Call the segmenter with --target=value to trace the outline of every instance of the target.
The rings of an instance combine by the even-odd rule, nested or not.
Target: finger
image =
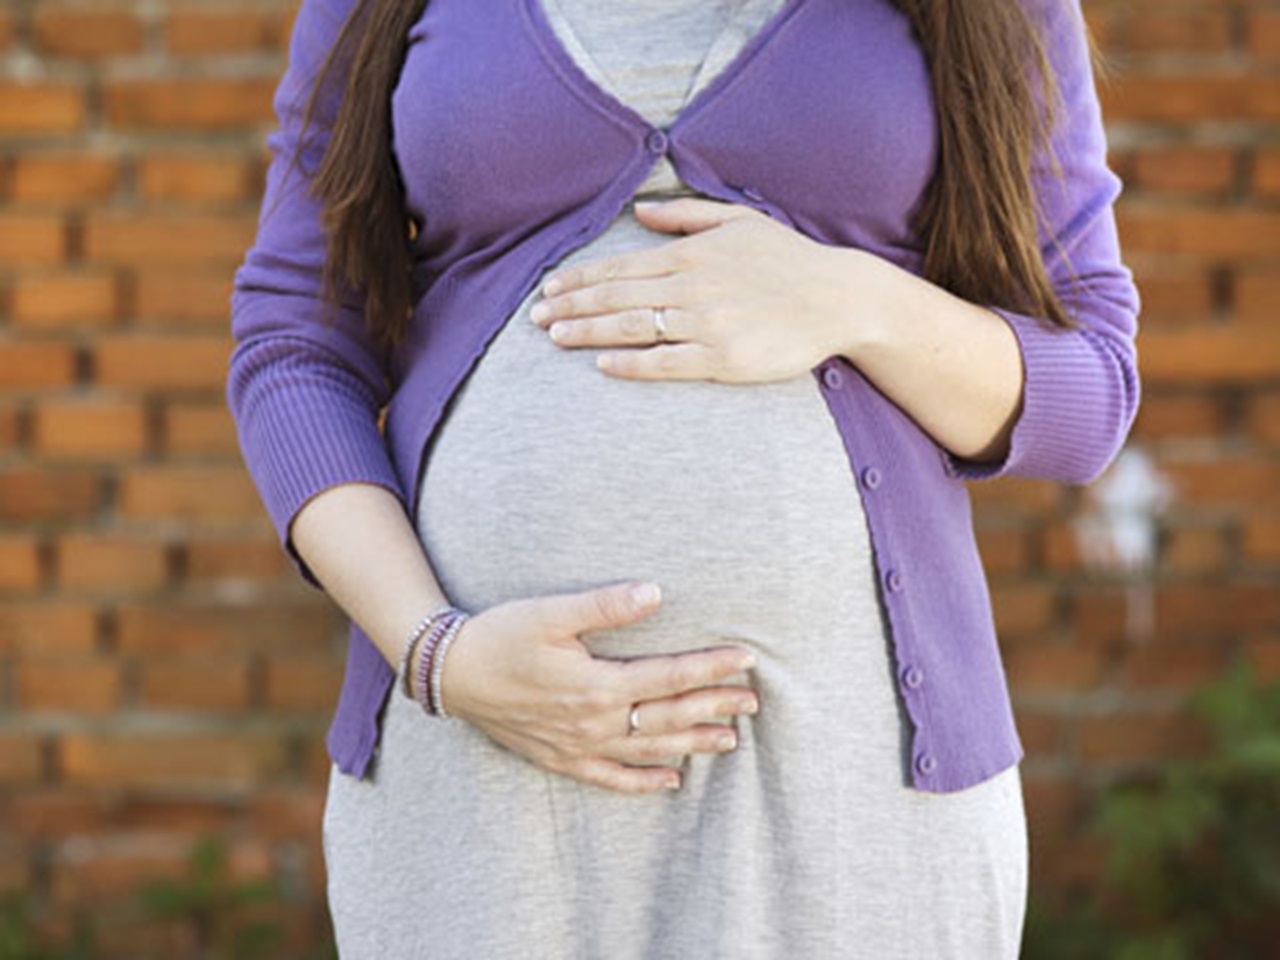
[[[667,766],[632,766],[602,758],[585,758],[566,767],[564,773],[586,783],[625,793],[650,793],[678,789],[681,783],[681,775],[677,769]]]
[[[640,731],[648,736],[677,732],[702,724],[710,723],[721,718],[753,715],[759,711],[759,697],[752,688],[744,685],[705,687],[674,697],[645,701],[636,705]]]
[[[657,345],[642,349],[602,352],[597,357],[597,367],[612,376],[638,380],[709,380],[714,372],[711,349],[705,344],[691,341]]]
[[[681,242],[677,240],[653,247],[611,256],[561,269],[550,275],[543,284],[541,290],[544,296],[549,297],[580,288],[611,281],[663,276],[677,271],[683,263],[683,250],[673,248]]]
[[[636,206],[637,217],[645,224],[664,231],[694,234],[736,219],[763,215],[753,207],[704,197],[680,197],[650,206]]]
[[[661,601],[660,589],[657,584],[635,581],[622,583],[580,592],[539,597],[533,601],[537,615],[546,625],[573,633],[625,625],[652,613]],[[644,588],[653,588],[651,597],[644,594]]]
[[[615,314],[588,319],[560,320],[551,324],[549,332],[553,340],[560,346],[652,345],[660,341],[652,307],[644,307]],[[667,307],[664,312],[667,341],[686,341],[692,339],[688,332],[687,317],[679,309]]]
[[[631,703],[644,700],[659,700],[680,695],[696,689],[718,685],[754,666],[755,656],[749,649],[733,645],[675,654],[641,657],[628,660],[611,661],[615,678],[613,682],[619,701]],[[641,706],[641,721],[643,725],[645,712],[651,708],[647,703]]]
[[[672,759],[696,753],[707,754],[718,754],[732,751],[738,746],[738,736],[733,726],[725,724],[703,724],[674,733],[650,736],[634,735],[621,737],[609,743],[604,751],[608,757],[630,764],[647,764],[668,762]]]
[[[596,283],[540,300],[530,311],[531,320],[542,327],[559,320],[610,314],[632,309],[668,303],[678,294],[671,286],[656,278],[640,278]]]

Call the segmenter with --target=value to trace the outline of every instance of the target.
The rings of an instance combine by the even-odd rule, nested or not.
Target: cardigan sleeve
[[[1040,246],[1053,287],[1067,312],[1080,322],[1080,329],[1068,330],[1039,317],[991,306],[1011,327],[1018,340],[1025,375],[1022,408],[1015,422],[1006,456],[996,461],[971,461],[943,449],[943,460],[952,475],[971,480],[1016,475],[1080,484],[1094,481],[1111,463],[1127,438],[1141,400],[1135,341],[1140,300],[1132,275],[1121,259],[1114,210],[1122,182],[1107,166],[1107,145],[1090,59],[1087,30],[1078,0],[1035,0],[1027,5],[1042,13],[1046,50],[1062,95],[1062,111],[1050,141],[1064,174],[1059,182],[1043,154],[1033,165],[1033,184],[1041,211]]]
[[[339,306],[325,303],[321,284],[327,244],[319,204],[307,191],[322,156],[340,101],[345,78],[342,65],[336,63],[318,101],[304,144],[302,134],[303,112],[324,60],[357,0],[303,0],[292,32],[288,65],[273,98],[277,127],[266,137],[270,160],[256,237],[235,275],[230,304],[232,344],[225,394],[237,431],[242,456],[286,552],[305,581],[323,589],[292,544],[289,527],[304,503],[323,490],[347,482],[380,484],[406,502],[379,429],[379,415],[390,394],[387,358],[366,331],[362,300],[345,293]]]

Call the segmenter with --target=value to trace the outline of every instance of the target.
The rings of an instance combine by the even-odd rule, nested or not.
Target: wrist
[[[827,335],[827,356],[840,355],[856,364],[868,354],[883,347],[893,335],[895,307],[908,292],[903,286],[916,278],[908,272],[860,248],[828,247],[834,260],[832,271],[838,282],[833,285],[835,301],[826,312],[834,320]]]

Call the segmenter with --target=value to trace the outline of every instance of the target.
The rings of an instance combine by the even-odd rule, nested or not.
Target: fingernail
[[[758,713],[759,706],[758,701],[753,699],[744,703],[743,705],[742,712],[751,715]]]
[[[657,602],[660,597],[660,589],[655,583],[645,583],[632,588],[631,592],[631,596],[636,605],[642,607],[648,606]]]
[[[676,777],[668,779],[665,785],[665,789],[672,791],[676,791],[680,789],[681,785],[681,779],[677,775]]]
[[[744,670],[752,669],[756,664],[755,654],[749,652],[739,659],[739,669]]]
[[[650,210],[659,206],[660,204],[654,201],[636,201],[634,204],[634,208],[638,210]]]
[[[551,278],[543,285],[543,293],[549,296],[558,293],[562,287],[562,281],[558,278]]]
[[[720,736],[717,740],[717,747],[721,750],[728,751],[736,748],[736,737],[731,734],[727,734]]]

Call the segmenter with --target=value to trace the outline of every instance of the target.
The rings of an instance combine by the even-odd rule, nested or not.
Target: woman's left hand
[[[858,337],[857,324],[868,323],[876,316],[875,304],[886,281],[885,262],[860,250],[826,246],[751,207],[689,196],[635,210],[638,221],[653,230],[689,235],[652,248],[625,253],[556,271],[543,286],[544,298],[533,310],[533,322],[550,329],[555,343],[565,347],[632,347],[637,349],[605,351],[597,357],[600,368],[617,377],[637,379],[689,379],[744,383],[783,380],[802,374],[836,353],[848,353]],[[660,343],[653,308],[663,306],[667,338]],[[858,290],[857,304],[851,301],[850,290]]]

